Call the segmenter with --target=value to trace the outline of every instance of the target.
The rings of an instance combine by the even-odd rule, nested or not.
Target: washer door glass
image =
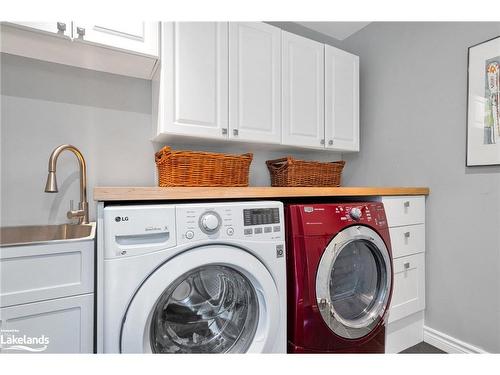
[[[391,289],[391,262],[389,253],[381,237],[369,227],[358,226],[345,229],[336,236],[327,247],[320,261],[316,281],[316,291],[319,310],[325,322],[334,333],[342,337],[353,339],[368,335],[383,317],[386,311]]]
[[[237,270],[226,266],[218,265],[209,265],[194,269],[176,279],[164,292],[156,304],[151,322],[150,339],[152,351],[156,353],[208,353],[245,352],[251,343],[256,331],[259,314],[258,300],[254,288],[249,280]]]

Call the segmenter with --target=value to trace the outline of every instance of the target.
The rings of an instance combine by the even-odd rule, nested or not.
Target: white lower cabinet
[[[95,250],[94,233],[86,239],[58,241],[6,246],[0,247],[0,353],[93,353],[94,321],[94,256]]]
[[[397,227],[393,227],[389,229],[391,241],[391,245],[393,250],[393,258],[398,258],[422,252],[425,247],[425,224],[415,224],[417,225],[412,225]]]
[[[0,310],[0,353],[93,353],[93,307],[94,293],[62,298],[2,308]]]
[[[392,196],[390,197],[383,197],[382,200],[387,215],[388,225],[390,228],[416,224],[421,224],[425,223],[425,196]]]
[[[424,311],[420,311],[407,317],[393,322],[386,327],[386,334],[385,353],[390,354],[396,354],[421,342],[424,340],[423,328],[424,316]]]
[[[386,331],[386,353],[397,353],[423,341],[423,335],[425,300],[425,197],[421,196],[401,197],[382,197],[390,232],[393,261],[393,292],[389,310],[388,325]]]
[[[394,278],[394,284],[389,319],[390,323],[408,316],[414,313],[425,309],[425,257],[423,252],[418,254],[398,258],[393,260]]]

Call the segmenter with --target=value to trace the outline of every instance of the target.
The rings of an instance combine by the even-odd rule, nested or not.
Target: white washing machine
[[[286,353],[286,272],[283,205],[279,202],[232,202],[228,203],[133,205],[104,206],[102,218],[103,226],[103,240],[99,242],[103,248],[98,252],[103,258],[98,283],[98,293],[103,293],[98,300],[98,326],[97,330],[98,348],[107,353]]]

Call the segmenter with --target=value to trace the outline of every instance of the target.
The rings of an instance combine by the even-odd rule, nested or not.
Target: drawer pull
[[[404,262],[404,269],[407,270],[410,268],[410,262],[406,262],[405,264]]]
[[[405,201],[404,203],[404,207],[407,208],[411,207],[410,206],[410,201]]]
[[[408,231],[409,232],[405,232],[404,235],[405,238],[409,238],[410,236],[410,232]]]

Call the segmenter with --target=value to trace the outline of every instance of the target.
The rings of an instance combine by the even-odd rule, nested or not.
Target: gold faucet
[[[71,151],[78,159],[80,170],[80,200],[78,210],[73,210],[72,203],[67,214],[68,219],[78,218],[78,224],[88,224],[89,222],[86,182],[86,163],[82,154],[75,146],[67,144],[63,144],[54,149],[50,156],[48,166],[48,175],[45,188],[45,192],[50,193],[54,193],[58,192],[56,176],[56,166],[59,155],[66,150]]]

